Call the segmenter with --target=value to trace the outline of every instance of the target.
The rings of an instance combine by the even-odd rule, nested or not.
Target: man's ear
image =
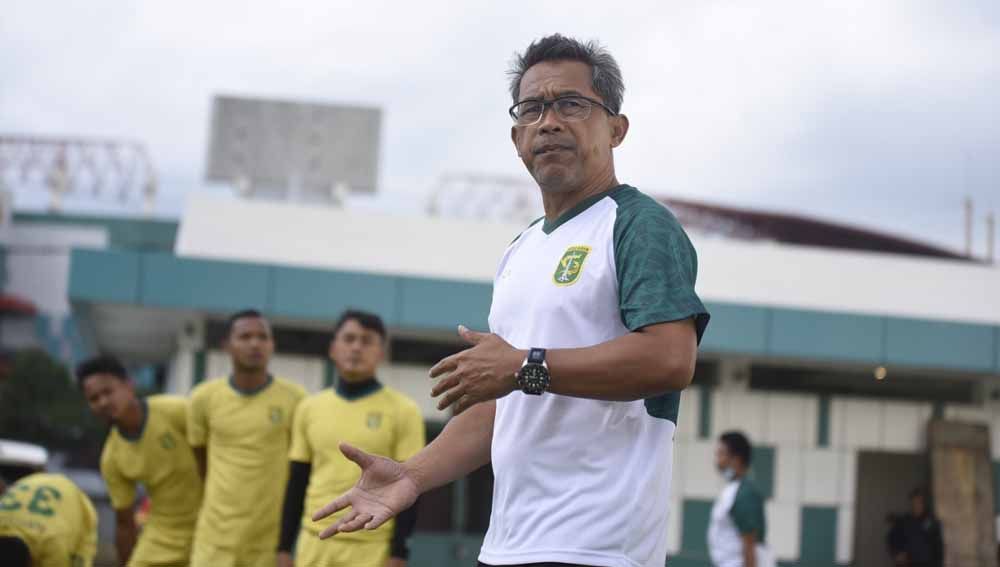
[[[516,126],[511,126],[511,140],[514,146],[518,156],[520,157],[520,152],[518,146],[518,130]]]
[[[629,129],[629,121],[626,115],[620,114],[611,118],[611,126],[612,130],[611,135],[611,147],[614,148],[618,147],[624,140]]]

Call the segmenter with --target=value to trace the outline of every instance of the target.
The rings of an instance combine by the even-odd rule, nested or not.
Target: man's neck
[[[546,220],[553,223],[564,214],[583,201],[595,195],[608,191],[619,184],[612,170],[608,175],[602,176],[578,189],[566,190],[548,190],[542,189],[542,197]]]
[[[255,370],[245,370],[243,371],[236,369],[233,374],[232,379],[234,385],[241,390],[249,391],[257,389],[265,385],[270,377],[267,369]]]
[[[141,432],[144,415],[144,411],[143,404],[137,399],[133,399],[120,419],[116,420],[115,425],[125,435],[131,437],[137,437]]]

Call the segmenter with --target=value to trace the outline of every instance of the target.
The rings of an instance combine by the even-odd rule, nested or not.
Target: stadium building
[[[742,429],[756,443],[752,474],[767,499],[768,539],[783,565],[875,565],[883,560],[887,513],[905,511],[910,488],[931,483],[940,516],[976,523],[970,513],[988,518],[990,543],[995,546],[996,483],[1000,462],[1000,269],[938,248],[869,231],[803,218],[674,201],[666,202],[688,228],[699,254],[698,290],[712,313],[694,384],[683,395],[675,442],[672,510],[667,537],[672,566],[708,566],[705,534],[711,503],[723,483],[712,464],[716,437],[727,429]],[[198,196],[191,199],[179,222],[16,212],[4,230],[5,293],[34,306],[3,322],[3,344],[11,349],[35,343],[68,362],[94,352],[110,352],[128,361],[152,388],[184,395],[195,383],[226,374],[229,360],[219,348],[226,314],[247,307],[261,308],[276,324],[275,372],[316,391],[333,383],[332,365],[324,358],[332,321],[345,307],[363,308],[383,315],[391,329],[390,360],[380,378],[419,401],[432,437],[449,417],[433,408],[426,371],[435,361],[461,348],[454,326],[486,329],[495,263],[522,225],[363,212],[307,204]],[[425,497],[414,542],[413,565],[469,565],[490,517],[491,475],[487,468]],[[950,546],[974,545],[975,530],[946,534]]]

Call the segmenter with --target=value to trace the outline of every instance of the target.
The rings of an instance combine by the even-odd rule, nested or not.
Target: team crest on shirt
[[[272,424],[277,425],[281,423],[283,419],[283,409],[278,406],[270,406],[269,410],[269,414],[270,420]]]
[[[366,424],[369,429],[376,430],[380,428],[382,421],[382,412],[368,412],[366,419]]]
[[[165,433],[159,437],[159,442],[162,448],[169,450],[173,449],[176,445],[176,442],[174,438],[171,433]]]
[[[591,251],[590,246],[576,245],[568,248],[561,258],[557,266],[553,275],[553,280],[556,285],[563,286],[568,286],[573,284],[578,280],[586,259]]]

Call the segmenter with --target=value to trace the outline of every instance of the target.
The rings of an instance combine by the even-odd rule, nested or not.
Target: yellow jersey
[[[35,567],[88,567],[92,565],[97,549],[97,515],[89,498],[65,476],[56,474],[37,473],[22,478],[10,487],[0,498],[0,535],[17,537],[23,540],[29,549]]]
[[[297,406],[307,393],[302,387],[284,379],[269,377],[268,382],[255,391],[241,391],[227,378],[216,379],[200,384],[193,390],[188,418],[188,440],[193,447],[206,447],[208,462],[204,498],[196,529],[196,539],[220,548],[275,550],[278,542],[281,511],[288,471],[287,454],[290,442],[292,423]]]
[[[395,389],[376,383],[374,387],[358,396],[346,397],[332,389],[327,389],[308,398],[301,404],[295,417],[291,449],[288,458],[293,461],[312,463],[302,522],[303,529],[317,533],[347,512],[342,512],[318,522],[312,521],[311,515],[335,497],[349,490],[360,479],[360,468],[339,451],[339,442],[346,442],[367,452],[401,461],[408,459],[425,446],[425,426],[417,404]],[[337,538],[369,541],[389,541],[392,537],[395,522],[389,521],[377,529],[338,534]]]
[[[143,401],[144,415],[141,429],[138,437],[130,438],[116,428],[112,428],[104,445],[101,457],[101,473],[105,480],[113,507],[117,509],[130,509],[135,502],[137,483],[144,484],[150,500],[150,513],[129,564],[171,564],[185,562],[190,555],[190,549],[203,491],[203,484],[193,452],[187,438],[188,400],[173,396],[152,396]]]

